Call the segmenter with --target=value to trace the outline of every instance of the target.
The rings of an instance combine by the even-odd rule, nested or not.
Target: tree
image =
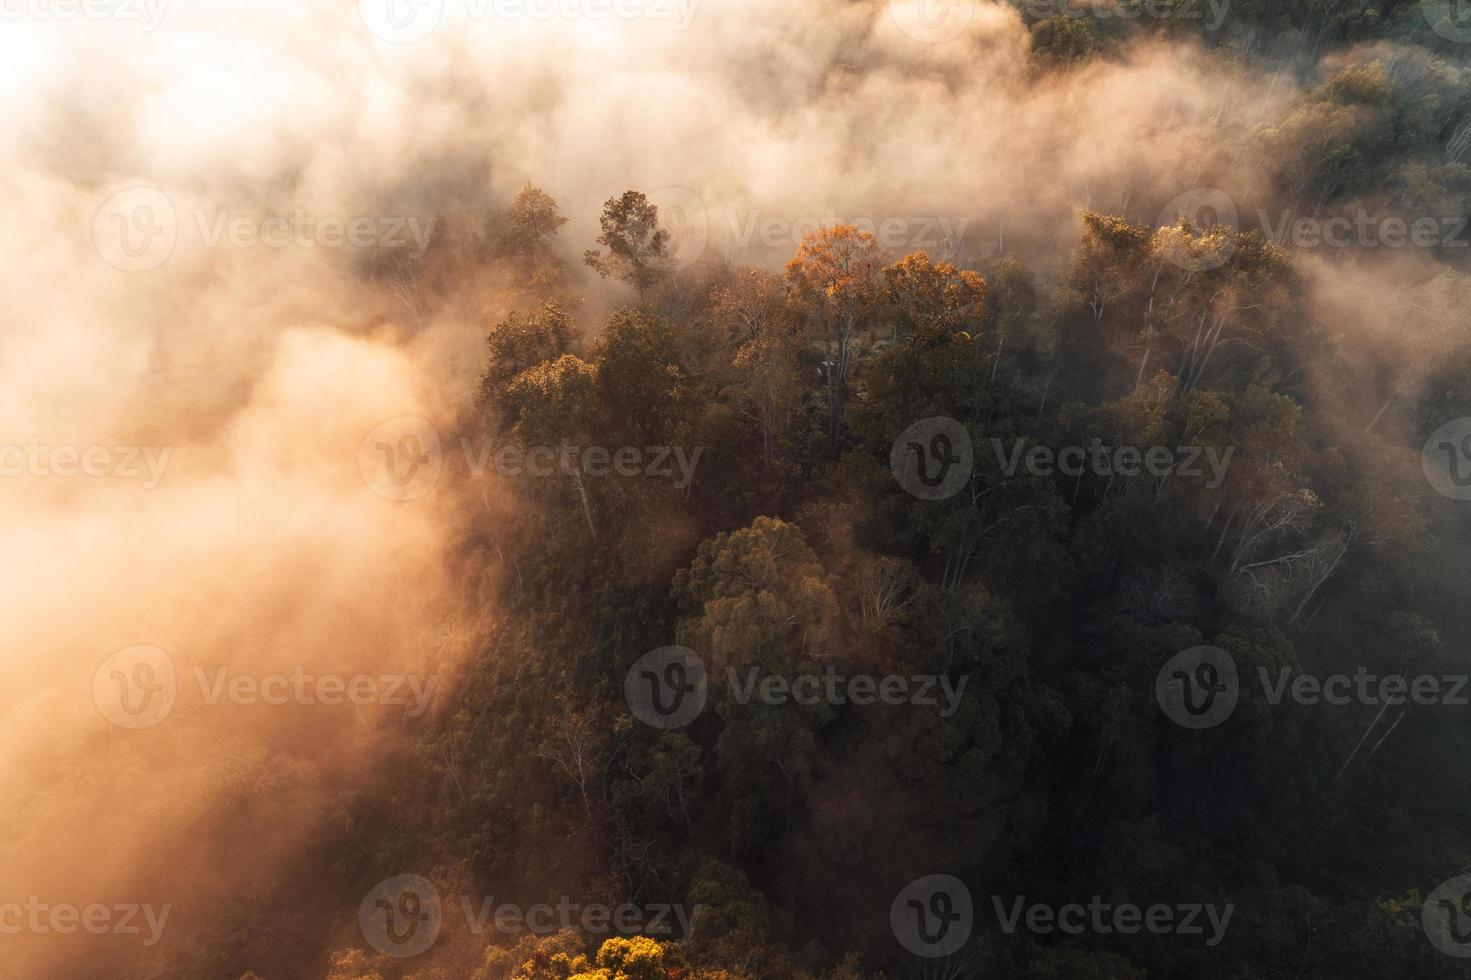
[[[703,775],[702,749],[681,732],[664,732],[653,745],[636,752],[623,767],[624,778],[615,792],[614,805],[633,825],[645,828],[658,821],[665,820],[678,831],[683,840],[689,840],[694,834],[694,814],[701,800]]]
[[[479,968],[471,975],[470,980],[565,980],[570,976],[583,973],[592,968],[592,963],[583,951],[584,941],[578,933],[564,930],[548,935],[524,934],[512,946],[487,945]]]
[[[1091,18],[1074,16],[1070,14],[1059,14],[1039,21],[1031,26],[1032,48],[1034,56],[1041,61],[1062,65],[1068,65],[1087,60],[1100,48],[1100,39]]]
[[[608,749],[604,735],[604,727],[596,707],[577,708],[564,696],[558,699],[562,709],[562,716],[538,751],[538,756],[548,762],[577,789],[586,816],[590,821],[593,815],[590,791],[590,783],[605,770]]]
[[[686,642],[708,659],[713,674],[723,678],[726,667],[742,670],[755,664],[769,671],[786,672],[806,661],[822,659],[836,610],[836,598],[826,582],[824,570],[798,527],[776,518],[759,517],[747,528],[719,535],[701,544],[691,567],[678,573],[673,586],[696,611],[680,628]]]
[[[1155,334],[1171,336],[1182,350],[1177,398],[1199,388],[1215,357],[1231,347],[1261,350],[1271,346],[1284,322],[1290,320],[1292,274],[1285,253],[1257,233],[1241,233],[1220,224],[1199,230],[1183,219],[1178,224],[1155,229],[1150,248],[1158,267],[1151,281],[1140,377],[1148,360],[1150,341]]]
[[[999,370],[1005,345],[1009,339],[1020,337],[1029,329],[1038,304],[1037,289],[1031,276],[1019,261],[1009,258],[1002,261],[994,272],[992,296],[987,308],[990,329],[995,337],[996,346],[987,383],[993,383]]]
[[[733,273],[729,282],[715,290],[711,302],[712,314],[715,320],[724,330],[732,344],[739,345],[756,339],[771,322],[787,318],[787,311],[785,305],[786,287],[781,277],[752,267],[744,267]]]
[[[858,627],[865,636],[878,633],[900,618],[915,601],[917,589],[921,581],[912,563],[903,559],[882,556],[860,561],[853,577],[853,587],[858,603]]]
[[[495,238],[494,255],[512,262],[528,277],[545,267],[557,262],[550,240],[567,220],[561,216],[555,200],[538,187],[528,183],[516,196],[509,208],[502,212],[499,230]]]
[[[571,329],[569,317],[559,305],[549,302],[531,314],[524,314],[514,311],[490,330],[486,340],[488,356],[479,387],[480,401],[500,406],[505,396],[508,385],[520,373],[569,352],[571,343]]]
[[[958,269],[949,262],[933,262],[925,251],[916,251],[883,269],[887,290],[887,298],[896,338],[901,330],[928,333],[964,331],[972,333],[979,329],[986,315],[988,291],[985,279],[974,271]]]
[[[809,327],[825,348],[826,358],[824,367],[829,403],[828,437],[829,450],[834,459],[839,455],[846,394],[846,381],[861,335],[878,311],[883,297],[881,270],[886,256],[875,235],[847,225],[820,228],[804,237],[786,268],[786,276]]]
[[[665,320],[639,310],[620,309],[610,317],[606,330],[593,346],[591,360],[597,370],[599,403],[603,406],[602,427],[629,444],[673,445],[689,427],[693,401],[689,378],[680,361],[673,332]]]
[[[1260,613],[1271,612],[1285,603],[1303,566],[1314,568],[1321,558],[1319,550],[1304,541],[1323,504],[1309,487],[1306,472],[1309,454],[1301,430],[1301,407],[1288,397],[1254,386],[1231,400],[1230,440],[1240,446],[1218,491],[1206,527],[1214,527],[1217,516],[1223,519],[1210,560],[1222,557],[1224,586],[1241,605]]]
[[[536,447],[556,447],[568,441],[581,446],[595,430],[597,371],[593,366],[569,353],[553,361],[543,362],[518,374],[507,389],[505,402],[517,435],[525,445]],[[566,474],[578,493],[590,532],[596,537],[597,533],[581,465],[565,466]]]
[[[329,970],[326,980],[384,980],[383,970],[387,967],[387,957],[368,953],[360,949],[348,949],[334,952],[329,959]],[[252,973],[239,979],[245,980],[256,975]]]
[[[1101,324],[1106,314],[1139,287],[1142,270],[1147,266],[1151,232],[1122,218],[1087,211],[1083,216],[1082,237],[1063,280],[1064,288],[1087,306],[1096,324]]]
[[[762,439],[762,466],[769,469],[775,460],[778,443],[800,401],[802,390],[798,373],[800,346],[800,327],[786,302],[783,278],[750,268],[738,271],[729,284],[717,290],[712,300],[712,313],[733,350],[726,388],[742,413],[760,426]]]
[[[600,219],[601,233],[597,241],[609,251],[605,257],[600,250],[587,250],[583,260],[603,278],[615,277],[629,283],[637,290],[642,302],[648,290],[666,274],[667,249],[670,235],[658,222],[658,208],[640,192],[628,190],[621,197],[611,198],[605,202]]]
[[[606,940],[599,949],[596,960],[596,969],[574,975],[568,980],[667,980],[669,973],[665,967],[665,948],[657,941],[641,935],[630,938],[617,937]]]

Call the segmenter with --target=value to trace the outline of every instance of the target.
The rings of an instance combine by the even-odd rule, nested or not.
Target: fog
[[[377,39],[353,4],[201,1],[157,8],[158,23],[23,15],[0,31],[6,140],[0,147],[0,323],[0,444],[37,450],[0,482],[0,621],[10,682],[3,697],[5,901],[172,905],[162,936],[7,936],[4,976],[46,976],[109,961],[121,976],[149,976],[230,898],[266,885],[334,824],[337,793],[374,784],[382,759],[451,699],[455,675],[494,621],[494,611],[469,601],[459,547],[479,505],[451,474],[406,500],[384,491],[368,436],[389,419],[419,418],[449,439],[474,394],[487,312],[509,305],[497,282],[471,276],[424,306],[408,306],[389,280],[363,274],[369,248],[335,243],[319,222],[369,219],[372,243],[422,250],[437,222],[477,225],[531,181],[554,195],[569,220],[558,237],[569,262],[594,243],[601,202],[634,187],[674,214],[681,260],[780,267],[804,232],[832,220],[886,227],[896,253],[921,247],[977,264],[1006,253],[1054,265],[1076,238],[1081,212],[1097,208],[1153,223],[1168,200],[1197,187],[1219,187],[1246,203],[1263,193],[1243,137],[1300,93],[1294,72],[1252,68],[1189,43],[1141,42],[1109,60],[1044,77],[1029,59],[1029,34],[1013,8],[982,3],[953,38],[926,42],[906,6],[761,0],[662,7],[633,19],[501,18],[451,2],[437,31],[409,44]],[[209,702],[197,679],[223,668],[257,680],[273,674],[437,678],[421,719],[404,706]],[[109,656],[137,645],[163,650],[176,674],[174,705],[156,724],[130,729],[100,709],[93,684]],[[1312,285],[1350,330],[1383,324],[1365,305],[1386,295],[1366,285],[1344,304],[1338,264],[1315,264]],[[105,475],[69,474],[55,447],[106,448]],[[585,321],[628,295],[584,275]],[[313,912],[350,923],[353,908]]]

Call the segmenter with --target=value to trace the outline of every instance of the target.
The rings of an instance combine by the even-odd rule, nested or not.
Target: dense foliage
[[[465,601],[492,608],[497,625],[445,711],[424,727],[329,850],[343,904],[413,862],[449,894],[470,890],[530,903],[555,895],[701,906],[700,926],[683,942],[578,935],[471,937],[446,925],[438,958],[394,961],[339,935],[322,954],[333,980],[403,977],[548,978],[977,976],[1137,978],[1458,976],[1462,967],[1427,944],[1419,913],[1425,891],[1471,868],[1467,710],[1410,705],[1381,720],[1372,707],[1270,705],[1253,683],[1224,725],[1190,732],[1161,714],[1154,679],[1170,657],[1204,643],[1227,650],[1241,670],[1450,674],[1467,672],[1468,511],[1431,491],[1420,472],[1422,441],[1471,404],[1464,271],[1447,251],[1422,286],[1429,305],[1405,320],[1393,352],[1374,362],[1319,314],[1295,258],[1257,232],[1084,214],[1071,254],[1035,261],[1000,256],[962,268],[927,253],[890,254],[867,231],[839,224],[807,235],[781,272],[707,262],[672,270],[654,204],[633,190],[607,202],[591,264],[625,304],[605,318],[589,312],[557,234],[563,220],[551,195],[531,186],[473,236],[435,241],[423,279],[452,262],[495,269],[515,281],[516,308],[487,322],[486,365],[457,435],[521,446],[678,447],[697,462],[692,480],[570,470],[499,478],[464,537]],[[1373,197],[1406,217],[1468,213],[1471,169],[1443,149],[1471,119],[1471,81],[1422,23],[1411,46],[1338,64],[1242,148],[1271,173],[1276,200],[1313,213]],[[1002,933],[989,896],[1044,902],[1233,903],[1236,916],[1219,946],[1181,935]],[[967,692],[951,715],[900,704],[746,704],[731,683],[754,667],[764,674],[938,675]],[[917,876],[941,871],[966,880],[977,900],[977,933],[964,951],[932,963],[901,950],[889,926],[889,900]],[[1032,474],[1006,466],[1014,448],[1084,446],[1198,447],[1230,458],[1220,478]],[[674,643],[698,652],[708,669],[709,706],[691,725],[661,732],[630,713],[623,679],[644,653]],[[1412,33],[1413,4],[1303,3],[1239,4],[1232,21],[1309,34],[1308,48]],[[896,482],[890,452],[908,426],[941,415],[961,422],[974,448],[974,471],[960,493],[922,500]],[[1041,71],[1070,71],[1128,38],[1119,24],[1043,17],[1032,28]],[[204,967],[244,962],[224,923]],[[1419,351],[1428,334],[1439,336],[1432,366]]]

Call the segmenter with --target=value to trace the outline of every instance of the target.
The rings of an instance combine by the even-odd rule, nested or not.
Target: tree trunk
[[[835,460],[839,457],[843,416],[845,405],[845,386],[842,376],[836,373],[836,366],[834,366],[834,382],[831,388],[829,430],[829,450],[831,457]]]
[[[598,538],[590,508],[589,500],[580,471],[574,470],[572,477],[574,485],[579,495],[587,524],[593,539]]]

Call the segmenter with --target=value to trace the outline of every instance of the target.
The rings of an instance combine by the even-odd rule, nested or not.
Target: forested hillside
[[[281,252],[231,265],[212,244],[98,293],[91,314],[191,325],[134,347],[59,339],[47,357],[106,365],[80,377],[127,426],[183,446],[159,502],[65,525],[86,573],[52,567],[53,532],[6,537],[26,601],[51,583],[47,632],[16,629],[16,645],[70,652],[91,623],[77,699],[8,702],[18,740],[0,821],[18,900],[52,879],[74,900],[146,898],[176,912],[148,944],[28,946],[0,976],[373,980],[682,980],[1446,978],[1466,976],[1471,934],[1471,16],[1438,0],[1045,0],[854,3],[777,25],[767,17],[614,60],[596,32],[539,61],[518,35],[482,62],[465,46],[405,69],[377,49],[374,85],[262,58],[267,91],[307,90],[283,135],[255,138],[261,115],[212,115],[189,137],[168,112],[105,112],[79,96],[58,130],[16,141],[61,181],[74,143],[135,127],[179,143],[237,125],[251,137],[234,157],[192,146],[167,175],[245,208],[285,186],[292,205],[349,173],[425,219],[422,249],[379,243],[291,276]],[[249,662],[395,680],[362,699],[320,687],[271,716],[201,667]],[[138,721],[175,661],[182,693],[197,661],[204,696]],[[291,155],[327,132],[333,98],[351,102],[346,149]],[[147,641],[169,652],[101,671],[104,651]],[[25,208],[50,209],[62,193],[25,175]],[[59,238],[37,235],[33,267],[69,261]],[[63,305],[89,291],[29,273]],[[335,57],[327,45],[282,45],[304,62]],[[94,403],[47,398],[69,425]],[[124,549],[108,527],[148,531]],[[412,124],[377,125],[386,105]]]
[[[691,935],[602,945],[587,930],[486,940],[448,923],[423,963],[344,948],[332,955],[333,980],[379,977],[1452,977],[1464,966],[1428,942],[1420,911],[1427,891],[1468,870],[1467,708],[1455,708],[1448,678],[1467,673],[1467,504],[1437,493],[1421,470],[1425,440],[1471,407],[1471,311],[1465,265],[1471,84],[1458,49],[1418,25],[1416,5],[1232,5],[1232,24],[1297,32],[1291,53],[1211,37],[1211,56],[1304,78],[1303,92],[1273,118],[1241,127],[1220,151],[1267,176],[1230,225],[1085,211],[1070,252],[960,260],[885,247],[872,230],[841,223],[807,232],[782,269],[710,259],[678,268],[652,202],[636,190],[607,201],[590,266],[617,286],[609,313],[583,301],[552,188],[526,187],[508,207],[430,250],[422,275],[486,266],[515,284],[515,303],[485,323],[487,364],[452,439],[576,449],[546,475],[509,475],[464,526],[465,601],[494,604],[498,620],[443,713],[416,735],[384,795],[331,868],[361,891],[416,862],[444,895],[480,890],[531,904],[555,893],[702,909]],[[1436,237],[1375,334],[1339,322],[1336,306],[1361,289],[1362,244],[1305,270],[1300,247],[1255,225],[1259,207],[1322,219],[1369,206],[1410,226],[1427,215],[1463,234]],[[1224,934],[1109,930],[1003,930],[1016,898],[1053,907],[1092,902],[1233,907]],[[937,872],[960,879],[975,901],[970,940],[945,957],[914,956],[891,926],[891,901],[912,881]],[[1228,719],[1197,728],[1175,723],[1155,690],[1171,657],[1204,646],[1228,653],[1241,691]],[[1364,674],[1446,677],[1444,702],[1272,703],[1257,678]],[[666,725],[626,697],[645,655],[673,645],[695,654],[704,673],[704,709]],[[1031,23],[1036,72],[1084,72],[1142,34],[1085,16]],[[836,686],[811,699],[751,699],[747,678],[837,675]],[[843,677],[904,678],[903,697],[862,701]],[[613,472],[586,447],[637,447],[641,465]],[[679,447],[694,473],[648,467],[648,447]],[[1035,472],[1032,463],[1069,446],[1103,450]],[[948,488],[914,481],[953,465],[969,472]],[[1154,446],[1170,451],[1156,471],[1140,464]]]

